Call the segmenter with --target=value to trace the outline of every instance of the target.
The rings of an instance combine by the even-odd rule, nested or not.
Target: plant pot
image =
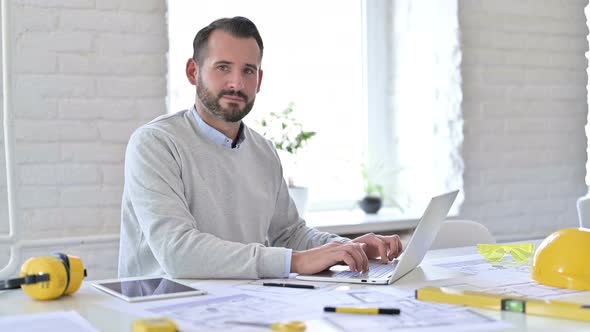
[[[382,199],[379,197],[369,196],[367,196],[358,202],[360,207],[365,213],[370,214],[374,214],[378,212],[382,206]]]
[[[304,217],[307,209],[308,201],[308,187],[289,187],[288,190],[290,195],[294,202],[298,212],[301,218]]]

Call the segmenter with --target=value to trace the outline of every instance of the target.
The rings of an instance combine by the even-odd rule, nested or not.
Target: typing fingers
[[[373,257],[370,258],[376,258],[378,252],[380,259],[383,264],[387,264],[389,262],[388,255],[388,251],[390,247],[388,241],[386,241],[386,237],[377,235],[370,233],[366,235],[364,241],[371,247],[369,251]]]
[[[368,257],[365,251],[367,246],[366,244],[362,243],[357,246],[357,249],[360,254],[362,261],[362,267],[360,272],[367,272],[369,268],[368,265]]]
[[[345,251],[341,251],[339,254],[340,256],[340,260],[344,262],[349,268],[351,271],[355,272],[356,270],[356,264],[355,260],[351,254],[349,252]]]
[[[394,235],[390,236],[380,236],[389,249],[389,252],[388,259],[391,260],[397,257],[398,257],[402,250],[402,245],[400,237],[397,235]]]
[[[353,260],[352,265],[345,260],[345,263],[350,267],[351,271],[356,272],[362,272],[367,271],[368,267],[368,260],[366,255],[364,252],[363,248],[367,244],[355,243],[349,243],[342,245],[339,249],[345,252],[347,254],[343,257],[349,256]]]
[[[364,244],[351,243],[348,248],[351,251],[349,251],[355,260],[356,264],[356,267],[355,272],[363,272],[365,271],[368,264],[367,260],[366,255],[361,247]]]
[[[385,264],[389,262],[387,253],[389,248],[388,243],[385,241],[380,237],[376,235],[367,238],[368,243],[372,248],[371,252],[373,253],[374,257],[370,257],[372,258],[376,258],[377,257],[376,252],[378,252],[378,254],[382,263]]]
[[[380,259],[383,264],[387,264],[389,261],[387,252],[389,248],[387,242],[382,239],[378,237],[376,237],[377,246],[378,252],[379,250]]]

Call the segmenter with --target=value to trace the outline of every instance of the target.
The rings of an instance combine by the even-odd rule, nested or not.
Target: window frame
[[[362,0],[363,20],[363,71],[364,77],[363,88],[364,102],[366,109],[366,115],[367,135],[365,145],[365,161],[370,176],[378,178],[379,174],[370,174],[379,170],[396,170],[396,164],[394,159],[396,146],[394,142],[393,127],[393,113],[390,97],[391,81],[391,67],[389,59],[391,55],[391,37],[389,32],[392,28],[391,21],[391,3],[387,0]]]

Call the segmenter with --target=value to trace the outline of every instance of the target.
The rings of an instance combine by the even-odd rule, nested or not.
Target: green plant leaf
[[[299,122],[291,115],[294,111],[294,103],[290,102],[286,108],[279,113],[273,111],[265,118],[260,121],[261,126],[265,128],[263,135],[274,143],[276,149],[278,150],[285,151],[291,154],[296,154],[310,139],[316,135],[316,132],[303,130],[303,125]]]

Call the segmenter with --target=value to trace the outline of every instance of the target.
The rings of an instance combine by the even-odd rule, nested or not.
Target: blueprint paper
[[[472,275],[460,278],[455,278],[445,281],[434,281],[431,285],[467,290],[486,292],[505,295],[544,299],[551,299],[581,295],[590,294],[589,292],[545,286],[531,279],[531,269],[530,262],[522,263],[514,262],[510,257],[505,257],[502,261],[493,263],[489,262],[479,255],[469,255],[467,256],[460,256],[431,261],[430,264],[437,267],[450,269]]]
[[[260,286],[260,281],[242,282],[230,285],[212,282],[199,282],[191,285],[208,291],[209,295],[186,299],[174,299],[141,304],[141,306],[135,306],[134,310],[141,310],[140,315],[151,317],[165,316],[177,322],[183,331],[210,331],[219,330],[242,331],[261,331],[266,330],[227,324],[225,322],[234,320],[270,323],[294,320],[314,321],[319,320],[328,328],[338,331],[357,331],[361,330],[382,331],[402,331],[419,327],[421,331],[474,331],[484,327],[488,329],[509,326],[505,323],[473,311],[468,308],[416,301],[412,291],[404,291],[391,287],[384,286],[362,287],[339,284],[332,284],[323,288],[312,290]],[[332,313],[323,313],[323,306],[396,307],[402,310],[402,315],[367,315]]]
[[[500,262],[490,262],[477,253],[473,255],[457,256],[429,261],[429,264],[434,266],[472,275],[485,276],[488,272],[503,271],[529,276],[531,271],[531,263],[530,259],[525,262],[520,262],[514,261],[508,254]]]
[[[445,287],[449,287],[457,289],[476,291],[513,296],[541,299],[554,299],[589,294],[590,292],[558,288],[543,285],[538,283],[527,277],[520,276],[516,274],[498,271],[490,272],[485,278],[479,277],[467,277],[438,282],[436,286]]]

